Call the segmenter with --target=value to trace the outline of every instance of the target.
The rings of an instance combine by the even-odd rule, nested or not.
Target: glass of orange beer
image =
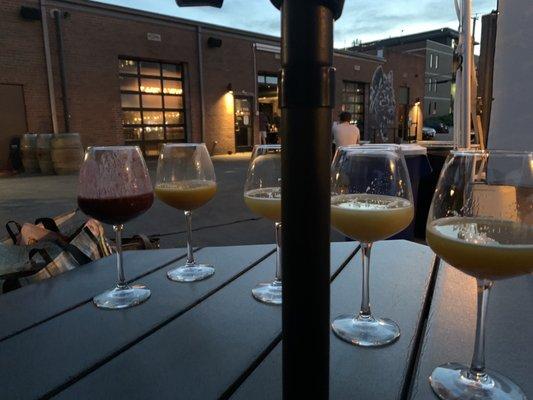
[[[248,171],[244,191],[244,201],[248,208],[254,213],[274,222],[276,237],[276,270],[275,279],[271,282],[261,283],[252,289],[252,294],[255,299],[266,304],[280,305],[282,301],[281,253],[281,145],[256,145],[254,149]]]
[[[187,260],[185,264],[169,271],[167,275],[170,280],[181,282],[191,282],[206,279],[213,275],[215,271],[212,265],[197,263],[194,257],[192,243],[192,212],[210,201],[214,196],[217,190],[217,184],[213,165],[205,144],[200,143],[163,144],[158,162],[155,193],[158,198],[168,205],[184,212],[187,226]]]
[[[478,287],[476,337],[472,361],[470,366],[454,363],[449,363],[436,368],[429,379],[432,389],[442,399],[516,400],[527,398],[521,389],[507,377],[495,371],[488,371],[485,367],[484,353],[485,341],[485,320],[489,290],[495,280],[527,274],[533,271],[533,152],[481,151],[460,150],[452,152],[445,163],[433,199],[428,218],[426,234],[428,244],[438,256],[451,265],[476,279]]]
[[[337,317],[332,324],[333,332],[341,339],[356,346],[371,347],[384,346],[397,340],[400,335],[400,328],[393,319],[376,317],[370,311],[369,280],[370,256],[373,243],[390,237],[406,228],[412,221],[414,214],[413,200],[409,176],[404,157],[399,149],[389,146],[349,146],[338,148],[332,164],[331,174],[331,222],[334,228],[349,237],[360,242],[362,257],[362,299],[360,311],[356,314],[344,314]]]

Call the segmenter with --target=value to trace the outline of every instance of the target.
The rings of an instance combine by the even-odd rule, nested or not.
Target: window
[[[433,102],[433,107],[432,114],[435,115],[437,111],[437,103],[435,102]]]
[[[260,72],[257,77],[258,110],[261,116],[260,129],[266,129],[266,132],[275,132],[280,130],[281,115],[281,111],[279,107],[278,90],[278,76],[274,73]]]
[[[272,85],[268,87],[273,87],[278,84],[278,79],[277,75],[275,75],[259,74],[257,78],[258,78],[258,84],[261,85]]]
[[[160,144],[164,142],[185,142],[185,117],[183,87],[183,69],[181,64],[174,64],[132,59],[119,58],[119,78],[121,94],[122,118],[123,131],[126,143],[139,145],[146,156],[158,156]]]
[[[430,53],[429,63],[429,67],[432,68],[433,68],[433,55],[434,54]]]
[[[435,55],[435,69],[438,69],[439,57],[439,55]]]
[[[428,78],[428,85],[427,92],[431,92],[432,88],[432,78]]]
[[[437,92],[437,79],[434,80],[434,84],[433,91],[436,92]]]
[[[356,123],[360,131],[362,137],[363,137],[364,129],[365,103],[365,83],[345,81],[342,94],[342,111],[346,111],[352,113],[352,123]]]

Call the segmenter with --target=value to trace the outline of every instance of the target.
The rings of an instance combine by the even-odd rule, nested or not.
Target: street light
[[[283,323],[283,399],[297,399],[302,398],[327,399],[329,395],[330,280],[330,169],[331,147],[331,111],[334,106],[333,21],[341,16],[345,0],[270,0],[281,12],[281,50],[280,91],[282,150],[282,245],[283,285],[282,317]],[[222,6],[223,0],[176,0],[179,6]]]

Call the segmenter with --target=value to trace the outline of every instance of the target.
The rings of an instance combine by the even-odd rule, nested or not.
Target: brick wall
[[[188,141],[201,141],[201,107],[199,78],[197,25],[187,22],[179,23],[170,18],[111,6],[103,6],[79,0],[68,2],[49,0],[47,4],[48,10],[58,9],[67,14],[62,20],[71,131],[80,133],[84,146],[123,144],[122,117],[118,68],[118,58],[122,56],[175,63],[186,63],[185,85]],[[278,46],[280,41],[259,35],[249,35],[203,25],[201,40],[203,57],[204,101],[204,141],[211,152],[218,153],[235,152],[235,136],[233,98],[227,91],[228,84],[232,85],[234,95],[255,95],[257,78],[254,74],[254,43],[259,42]],[[19,15],[20,1],[5,0],[0,3],[0,20],[6,34],[0,35],[0,64],[2,68],[0,83],[17,83],[24,86],[29,131],[49,132],[52,128],[48,94],[41,23],[22,20]],[[334,60],[336,69],[336,106],[333,112],[335,117],[341,109],[343,81],[355,81],[369,83],[375,68],[382,62],[336,54]],[[50,16],[48,20],[59,130],[64,131],[63,115],[55,22]],[[257,72],[276,73],[280,67],[279,54],[256,49],[255,55]],[[207,41],[210,36],[222,39],[222,47],[208,48]],[[254,143],[259,143],[257,111],[254,104]],[[147,40],[147,33],[155,33],[161,36],[161,42]],[[29,0],[24,4],[38,6],[38,0]]]
[[[0,5],[0,83],[17,84],[23,84],[28,126],[28,130],[34,132],[51,132],[52,128],[44,54],[44,48],[42,36],[42,26],[40,21],[30,21],[24,20],[19,16],[21,4],[38,8],[38,0],[31,0],[22,2],[18,0],[1,0]],[[9,134],[2,131],[2,135]]]

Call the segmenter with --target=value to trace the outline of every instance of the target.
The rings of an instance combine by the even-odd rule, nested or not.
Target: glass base
[[[212,276],[215,272],[214,267],[210,265],[198,264],[191,264],[178,267],[167,272],[167,276],[170,280],[178,282],[191,282],[203,280],[208,278]]]
[[[98,308],[109,309],[123,309],[135,306],[141,304],[149,298],[151,294],[150,290],[141,285],[137,285],[133,286],[128,286],[120,287],[118,286],[101,294],[94,297],[93,302]]]
[[[439,398],[445,400],[468,400],[472,399],[479,400],[526,400],[526,396],[518,386],[506,377],[494,371],[490,371],[479,379],[474,379],[469,376],[469,367],[467,366],[455,363],[449,363],[436,368],[429,379],[432,389]]]
[[[270,283],[259,283],[256,287],[252,289],[252,294],[255,299],[263,303],[277,305],[282,305],[282,283],[279,281],[275,281]]]
[[[356,316],[345,314],[337,317],[332,324],[332,330],[339,338],[354,345],[365,347],[374,347],[387,345],[398,339],[400,335],[400,330],[397,324],[390,319],[369,317]]]

